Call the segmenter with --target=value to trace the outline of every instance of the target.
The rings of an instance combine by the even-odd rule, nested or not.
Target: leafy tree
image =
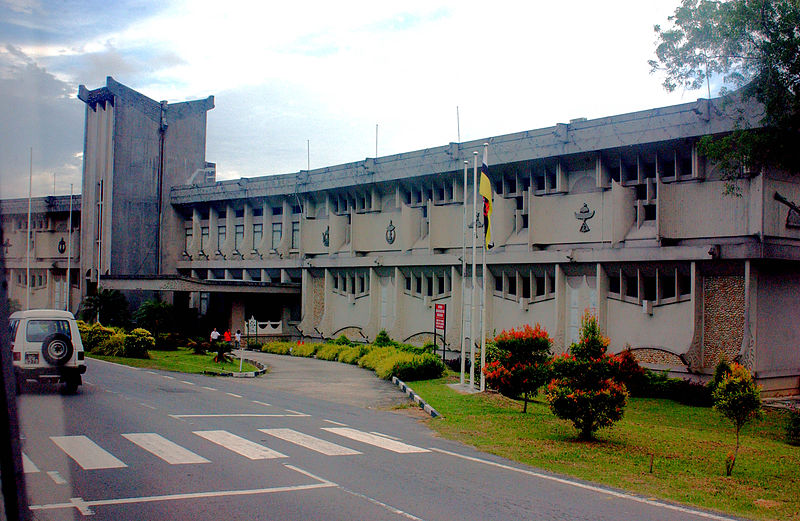
[[[726,475],[730,476],[734,467],[740,444],[740,430],[748,421],[762,416],[760,390],[753,380],[748,369],[735,363],[730,366],[730,371],[717,386],[713,394],[714,408],[733,423],[736,436],[736,444],[734,453],[728,455],[726,462]]]
[[[174,307],[168,303],[154,299],[150,299],[142,303],[134,314],[137,326],[151,332],[157,343],[161,334],[173,330],[176,324]]]
[[[656,59],[649,61],[652,71],[663,70],[666,75],[663,85],[669,92],[677,88],[698,89],[705,86],[710,92],[710,80],[721,76],[726,86],[736,88],[744,101],[755,100],[763,107],[762,128],[753,129],[748,117],[741,113],[735,132],[723,137],[705,136],[700,142],[701,151],[720,166],[726,181],[726,192],[738,193],[737,179],[764,166],[773,165],[793,173],[800,172],[800,155],[795,153],[800,133],[800,31],[800,3],[796,0],[684,0],[668,20],[672,24],[667,30],[655,25],[657,38]],[[727,89],[723,88],[720,94],[727,95]]]
[[[548,386],[547,397],[551,410],[557,417],[571,421],[579,433],[580,438],[586,440],[592,439],[597,430],[611,425],[622,418],[628,395],[625,386],[617,380],[620,370],[621,360],[606,354],[609,339],[602,336],[596,318],[587,311],[582,318],[580,341],[570,346],[570,353],[555,357],[552,362],[552,371],[554,378]]]
[[[97,321],[99,313],[100,321],[106,325],[110,326],[127,328],[130,324],[130,313],[127,300],[123,294],[117,290],[100,288],[96,295],[91,295],[86,297],[81,304],[81,309],[79,314],[84,321]]]
[[[487,385],[512,398],[523,397],[523,413],[527,412],[527,403],[537,393],[539,388],[546,383],[549,374],[547,364],[550,355],[552,341],[545,330],[537,323],[534,329],[529,324],[518,330],[504,331],[493,340],[496,359],[486,365],[484,369]]]

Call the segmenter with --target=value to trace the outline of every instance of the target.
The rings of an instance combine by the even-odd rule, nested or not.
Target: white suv
[[[25,381],[31,379],[54,382],[64,382],[66,391],[73,394],[82,382],[81,375],[86,372],[83,347],[78,326],[71,312],[60,310],[41,309],[16,312],[9,317],[10,335],[17,392],[20,392]]]

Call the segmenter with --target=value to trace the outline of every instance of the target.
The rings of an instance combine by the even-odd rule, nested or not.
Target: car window
[[[15,340],[17,328],[18,328],[19,320],[10,320],[9,323],[9,328],[10,338],[13,345],[14,340]]]
[[[30,320],[27,325],[26,332],[26,341],[31,342],[41,342],[50,335],[56,333],[62,333],[71,339],[69,324],[68,320]]]

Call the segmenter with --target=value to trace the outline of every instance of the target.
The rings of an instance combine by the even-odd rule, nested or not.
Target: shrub
[[[325,343],[320,346],[317,350],[316,354],[316,358],[323,360],[334,361],[338,361],[338,356],[340,352],[346,349],[350,349],[350,347],[336,344]]]
[[[411,360],[400,360],[392,369],[391,375],[388,378],[395,376],[401,380],[406,381],[424,380],[438,378],[445,372],[445,365],[438,356],[430,353],[420,355],[413,355]]]
[[[274,354],[284,355],[288,355],[292,349],[295,344],[291,342],[268,342],[261,347],[261,351]]]
[[[300,343],[293,346],[291,350],[291,356],[308,357],[313,357],[315,354],[320,344],[314,343]]]
[[[376,348],[364,345],[360,345],[358,346],[344,346],[344,350],[340,351],[337,358],[339,362],[354,364],[358,364],[359,359],[366,355],[371,350]]]
[[[214,363],[223,363],[231,361],[232,359],[228,354],[232,349],[230,343],[222,341],[215,341],[210,344],[210,351],[212,350],[216,352],[216,354],[213,358]]]
[[[622,418],[628,395],[626,388],[616,379],[620,370],[620,365],[617,359],[606,354],[608,340],[601,335],[596,318],[587,312],[583,315],[579,342],[570,346],[571,353],[554,358],[552,362],[552,370],[555,377],[548,386],[547,397],[551,410],[557,417],[571,421],[578,431],[581,439],[592,439],[598,429],[610,426]]]
[[[79,322],[79,329],[81,336],[81,338],[85,351],[92,353],[97,351],[102,343],[114,334],[114,329],[102,326],[98,323],[96,323],[89,325],[84,322]]]
[[[647,370],[640,366],[629,346],[626,349],[615,355],[614,355],[619,364],[619,369],[618,378],[619,382],[625,385],[631,395],[639,396],[647,384]]]
[[[708,383],[709,392],[713,394],[719,384],[732,373],[732,369],[731,365],[724,356],[719,362],[715,368],[714,376],[712,380]]]
[[[375,370],[379,362],[398,352],[397,349],[386,347],[383,348],[375,347],[358,359],[358,365],[361,367]]]
[[[191,349],[195,355],[203,355],[207,353],[211,348],[211,343],[205,340],[201,340],[189,340],[187,343],[187,347]]]
[[[352,345],[352,342],[343,334],[342,333],[334,342],[335,344],[348,346]]]
[[[148,350],[155,348],[155,340],[151,334],[147,330],[140,328],[136,328],[131,333],[124,336],[124,356],[131,358],[149,359],[150,357]]]
[[[381,330],[376,337],[373,344],[380,347],[392,346],[394,343],[385,330]]]
[[[187,339],[182,335],[178,333],[162,333],[155,336],[156,345],[155,349],[167,351],[174,351],[181,347],[186,346],[188,343]]]
[[[786,429],[787,441],[792,445],[800,446],[800,408],[793,408],[789,410],[789,414]]]
[[[683,379],[668,379],[669,387],[669,398],[685,405],[700,407],[711,407],[713,404],[712,390],[708,386],[699,382]]]
[[[760,389],[753,380],[749,370],[738,364],[734,363],[730,367],[731,372],[724,376],[713,392],[714,408],[733,423],[736,436],[736,445],[733,453],[726,462],[726,475],[730,476],[734,467],[740,444],[739,434],[742,427],[751,420],[761,416],[761,402]]]
[[[100,344],[99,344],[94,352],[100,355],[111,356],[124,356],[125,333],[121,331],[112,331],[111,335],[104,338]]]
[[[493,340],[494,345],[498,352],[494,356],[498,357],[484,368],[487,385],[498,390],[504,395],[514,398],[523,397],[523,412],[527,412],[527,404],[529,400],[547,380],[549,373],[547,366],[552,342],[547,332],[537,323],[535,329],[528,325],[519,330],[504,331]]]

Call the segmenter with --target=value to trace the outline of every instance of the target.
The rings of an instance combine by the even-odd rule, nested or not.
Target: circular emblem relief
[[[57,246],[57,247],[59,254],[64,254],[66,250],[66,243],[63,237],[62,237]]]

